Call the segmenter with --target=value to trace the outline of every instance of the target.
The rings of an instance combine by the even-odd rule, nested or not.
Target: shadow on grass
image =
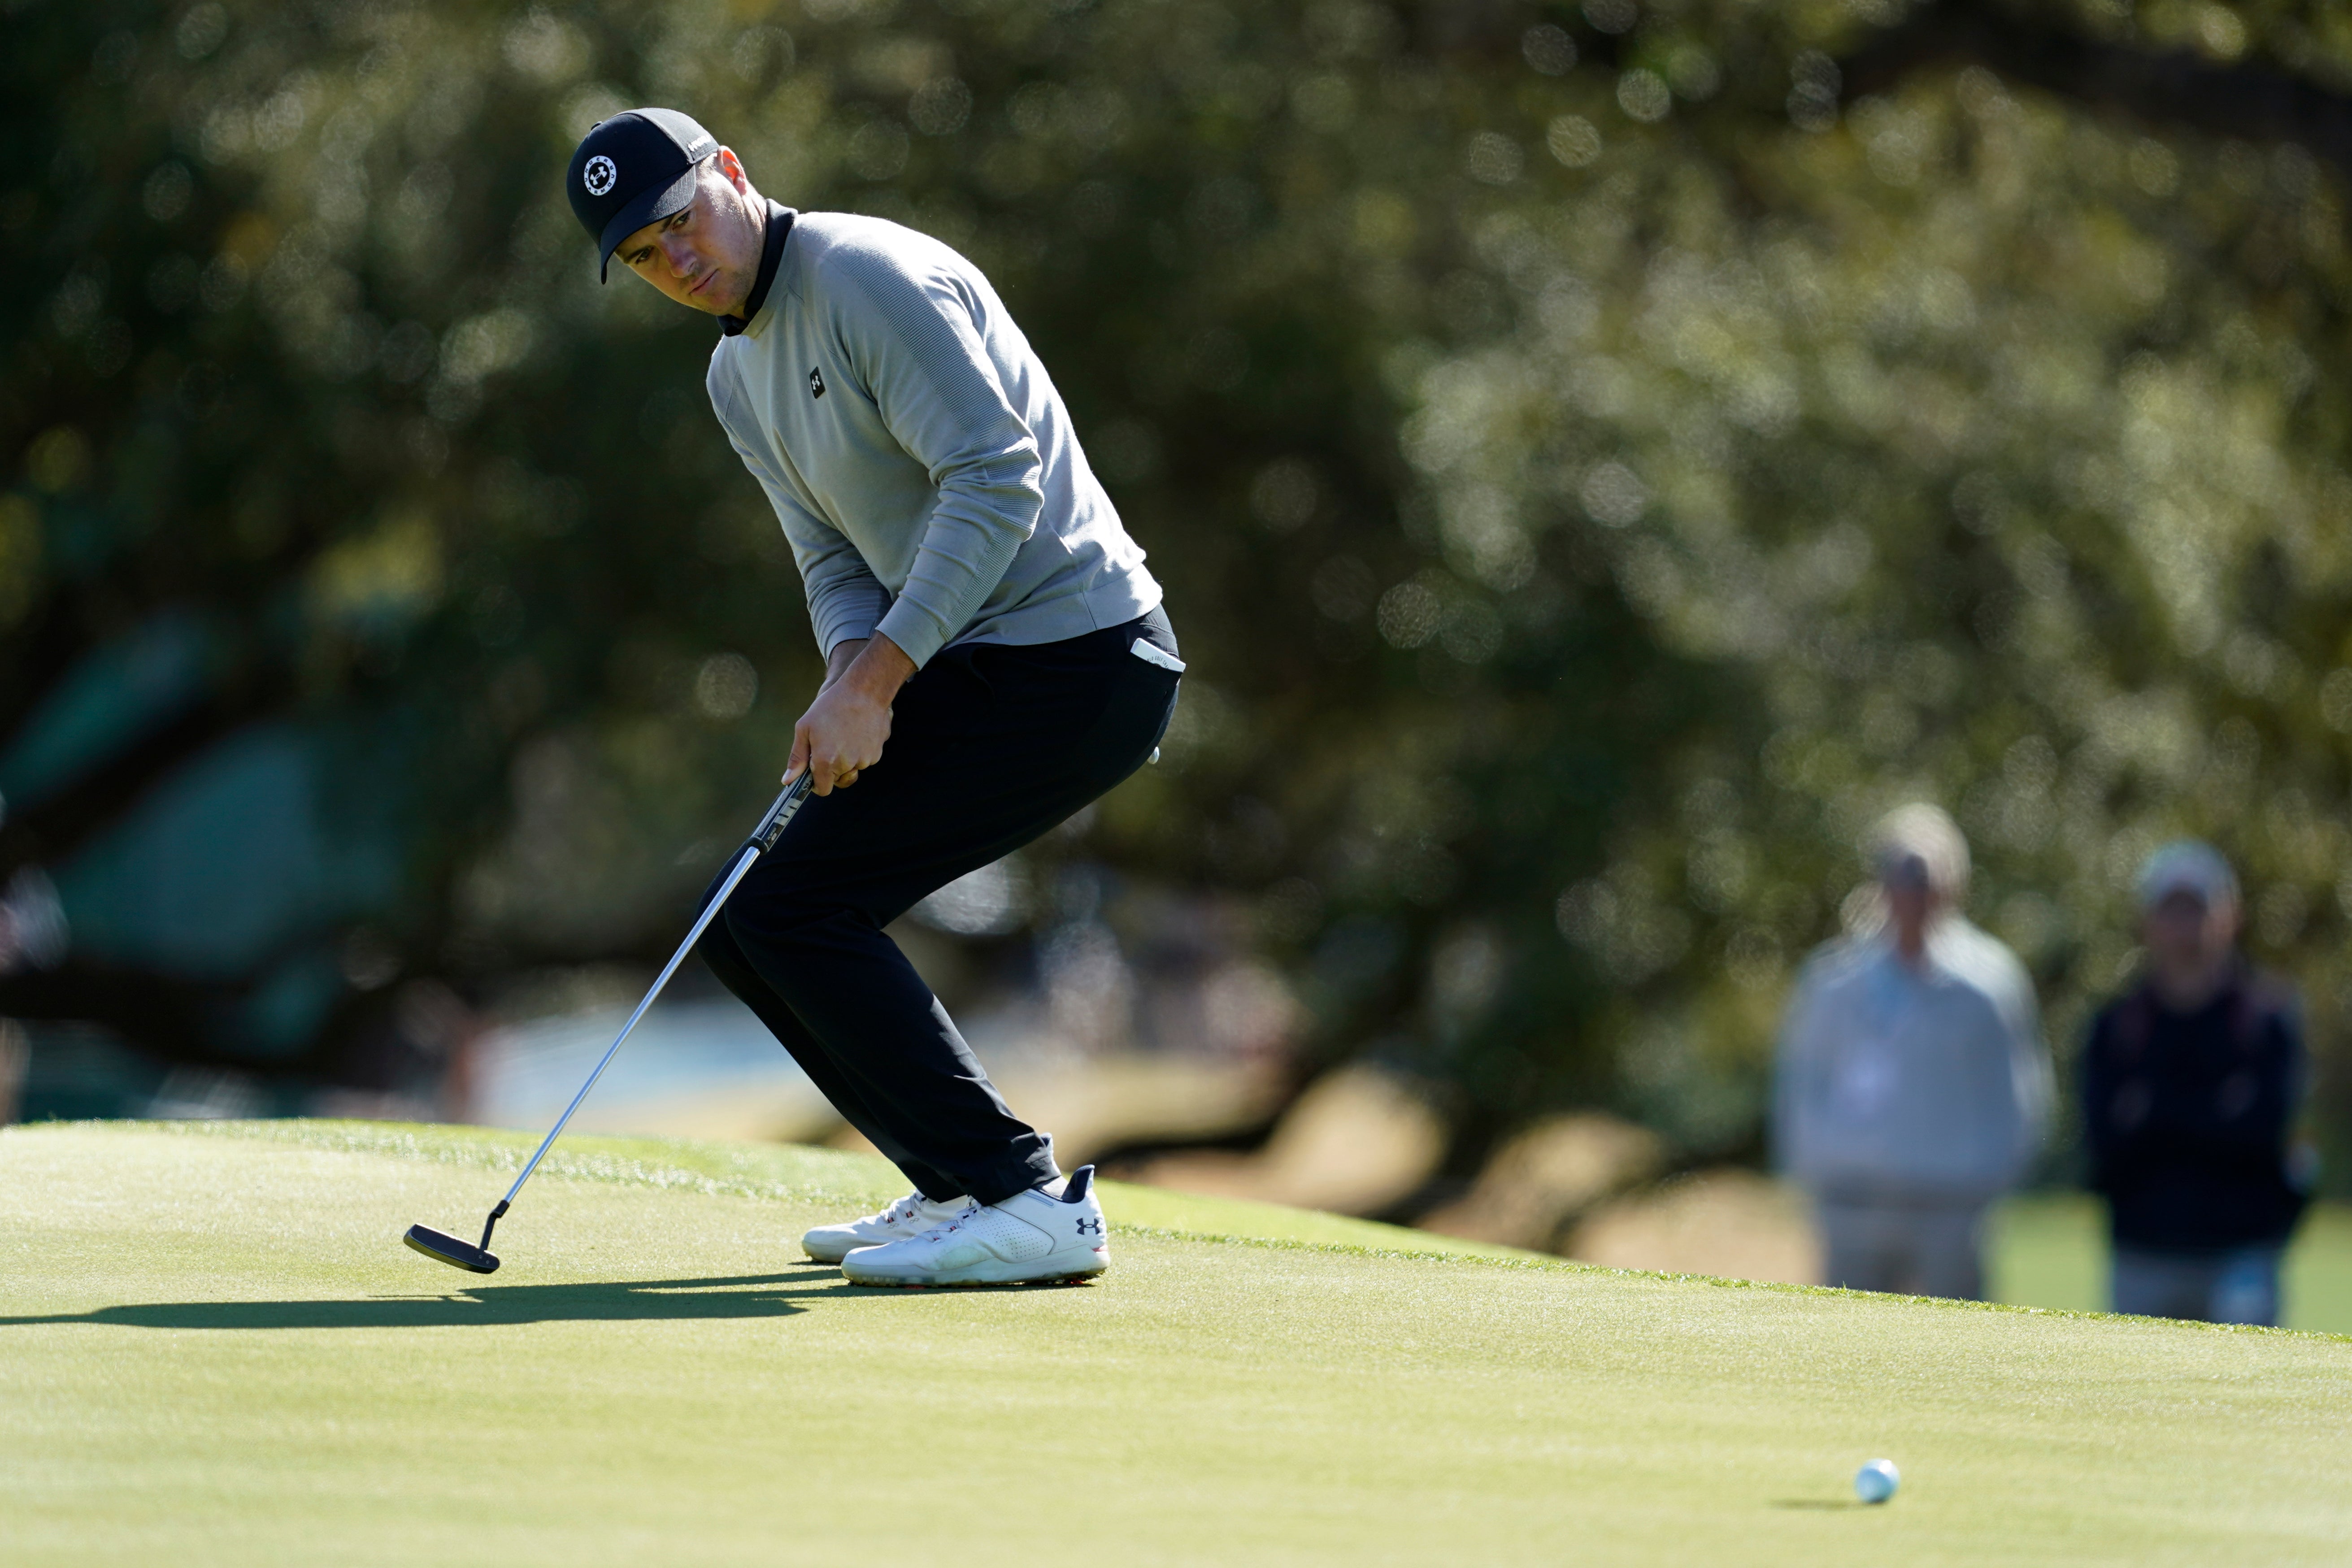
[[[0,1318],[0,1327],[86,1323],[167,1330],[370,1329],[518,1325],[541,1322],[750,1319],[790,1316],[807,1310],[797,1302],[819,1297],[866,1297],[884,1294],[839,1280],[815,1285],[803,1273],[681,1279],[467,1287],[452,1293],[412,1296],[376,1296],[355,1300],[262,1300],[137,1304],[108,1307],[79,1313]]]
[[[451,1292],[342,1300],[262,1300],[134,1304],[103,1308],[82,1313],[0,1317],[0,1327],[94,1324],[170,1330],[237,1330],[501,1326],[558,1321],[706,1321],[785,1317],[807,1310],[797,1302],[814,1299],[864,1299],[1004,1293],[1088,1288],[1087,1281],[1045,1281],[1024,1284],[964,1286],[931,1290],[859,1286],[836,1277],[819,1284],[806,1283],[832,1266],[810,1265],[790,1273],[684,1279],[466,1287]]]
[[[1786,1499],[1774,1500],[1769,1505],[1776,1509],[1815,1511],[1843,1511],[1858,1510],[1868,1506],[1856,1500]]]

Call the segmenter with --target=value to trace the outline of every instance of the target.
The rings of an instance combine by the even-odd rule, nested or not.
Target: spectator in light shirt
[[[1827,1282],[1853,1289],[1966,1299],[1983,1296],[1982,1224],[1987,1208],[2026,1173],[2046,1134],[2052,1075],[2030,978],[2011,950],[1959,914],[1970,867],[1966,841],[1948,814],[1915,803],[1884,817],[1869,838],[1880,917],[1861,932],[1824,946],[1805,965],[1786,1016],[1777,1063],[1774,1139],[1781,1167],[1812,1197],[1826,1247]]]

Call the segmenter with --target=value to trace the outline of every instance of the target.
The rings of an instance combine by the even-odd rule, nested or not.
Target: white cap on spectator
[[[1924,876],[1927,887],[1948,902],[1957,902],[1965,893],[1970,873],[1970,858],[1965,837],[1949,815],[1931,804],[1910,803],[1889,813],[1873,827],[1865,845],[1874,870],[1884,882],[1903,875]]]
[[[2237,902],[2238,883],[2226,859],[2210,845],[2195,840],[2178,840],[2162,846],[2148,857],[2138,874],[2137,891],[2141,910],[2151,910],[2175,892],[2191,893],[2209,910],[2224,903]]]

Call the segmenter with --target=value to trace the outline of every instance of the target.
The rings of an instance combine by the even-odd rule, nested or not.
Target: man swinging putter
[[[738,157],[684,113],[651,107],[617,115],[593,127],[570,163],[568,195],[605,268],[614,256],[665,296],[719,319],[707,385],[719,421],[773,507],[793,549],[827,674],[795,731],[785,781],[809,772],[813,796],[777,847],[759,861],[698,945],[706,963],[765,1023],[845,1118],[899,1167],[916,1190],[876,1215],[806,1233],[806,1252],[863,1284],[939,1285],[1060,1279],[1100,1274],[1109,1256],[1090,1166],[1063,1178],[1046,1138],[1013,1114],[940,1004],[882,928],[930,892],[1033,840],[1128,776],[1152,753],[1173,710],[1182,666],[1157,584],[1091,470],[1049,375],[984,276],[945,245],[883,219],[787,209],[761,196]]]

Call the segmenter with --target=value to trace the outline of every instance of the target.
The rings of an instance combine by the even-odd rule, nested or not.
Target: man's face
[[[764,215],[755,210],[748,178],[732,150],[723,148],[701,166],[693,201],[674,216],[646,226],[629,236],[613,254],[640,277],[673,300],[715,316],[739,314],[755,282],[765,242]]]
[[[2145,917],[2142,938],[2153,962],[2167,973],[2193,977],[2214,965],[2228,951],[2235,936],[2235,907],[2226,900],[2210,909],[2200,895],[2184,888],[2169,891]]]
[[[1926,929],[1940,907],[1940,900],[1934,889],[1925,863],[1915,856],[1892,857],[1881,868],[1881,885],[1890,919],[1897,933],[1912,939]]]

